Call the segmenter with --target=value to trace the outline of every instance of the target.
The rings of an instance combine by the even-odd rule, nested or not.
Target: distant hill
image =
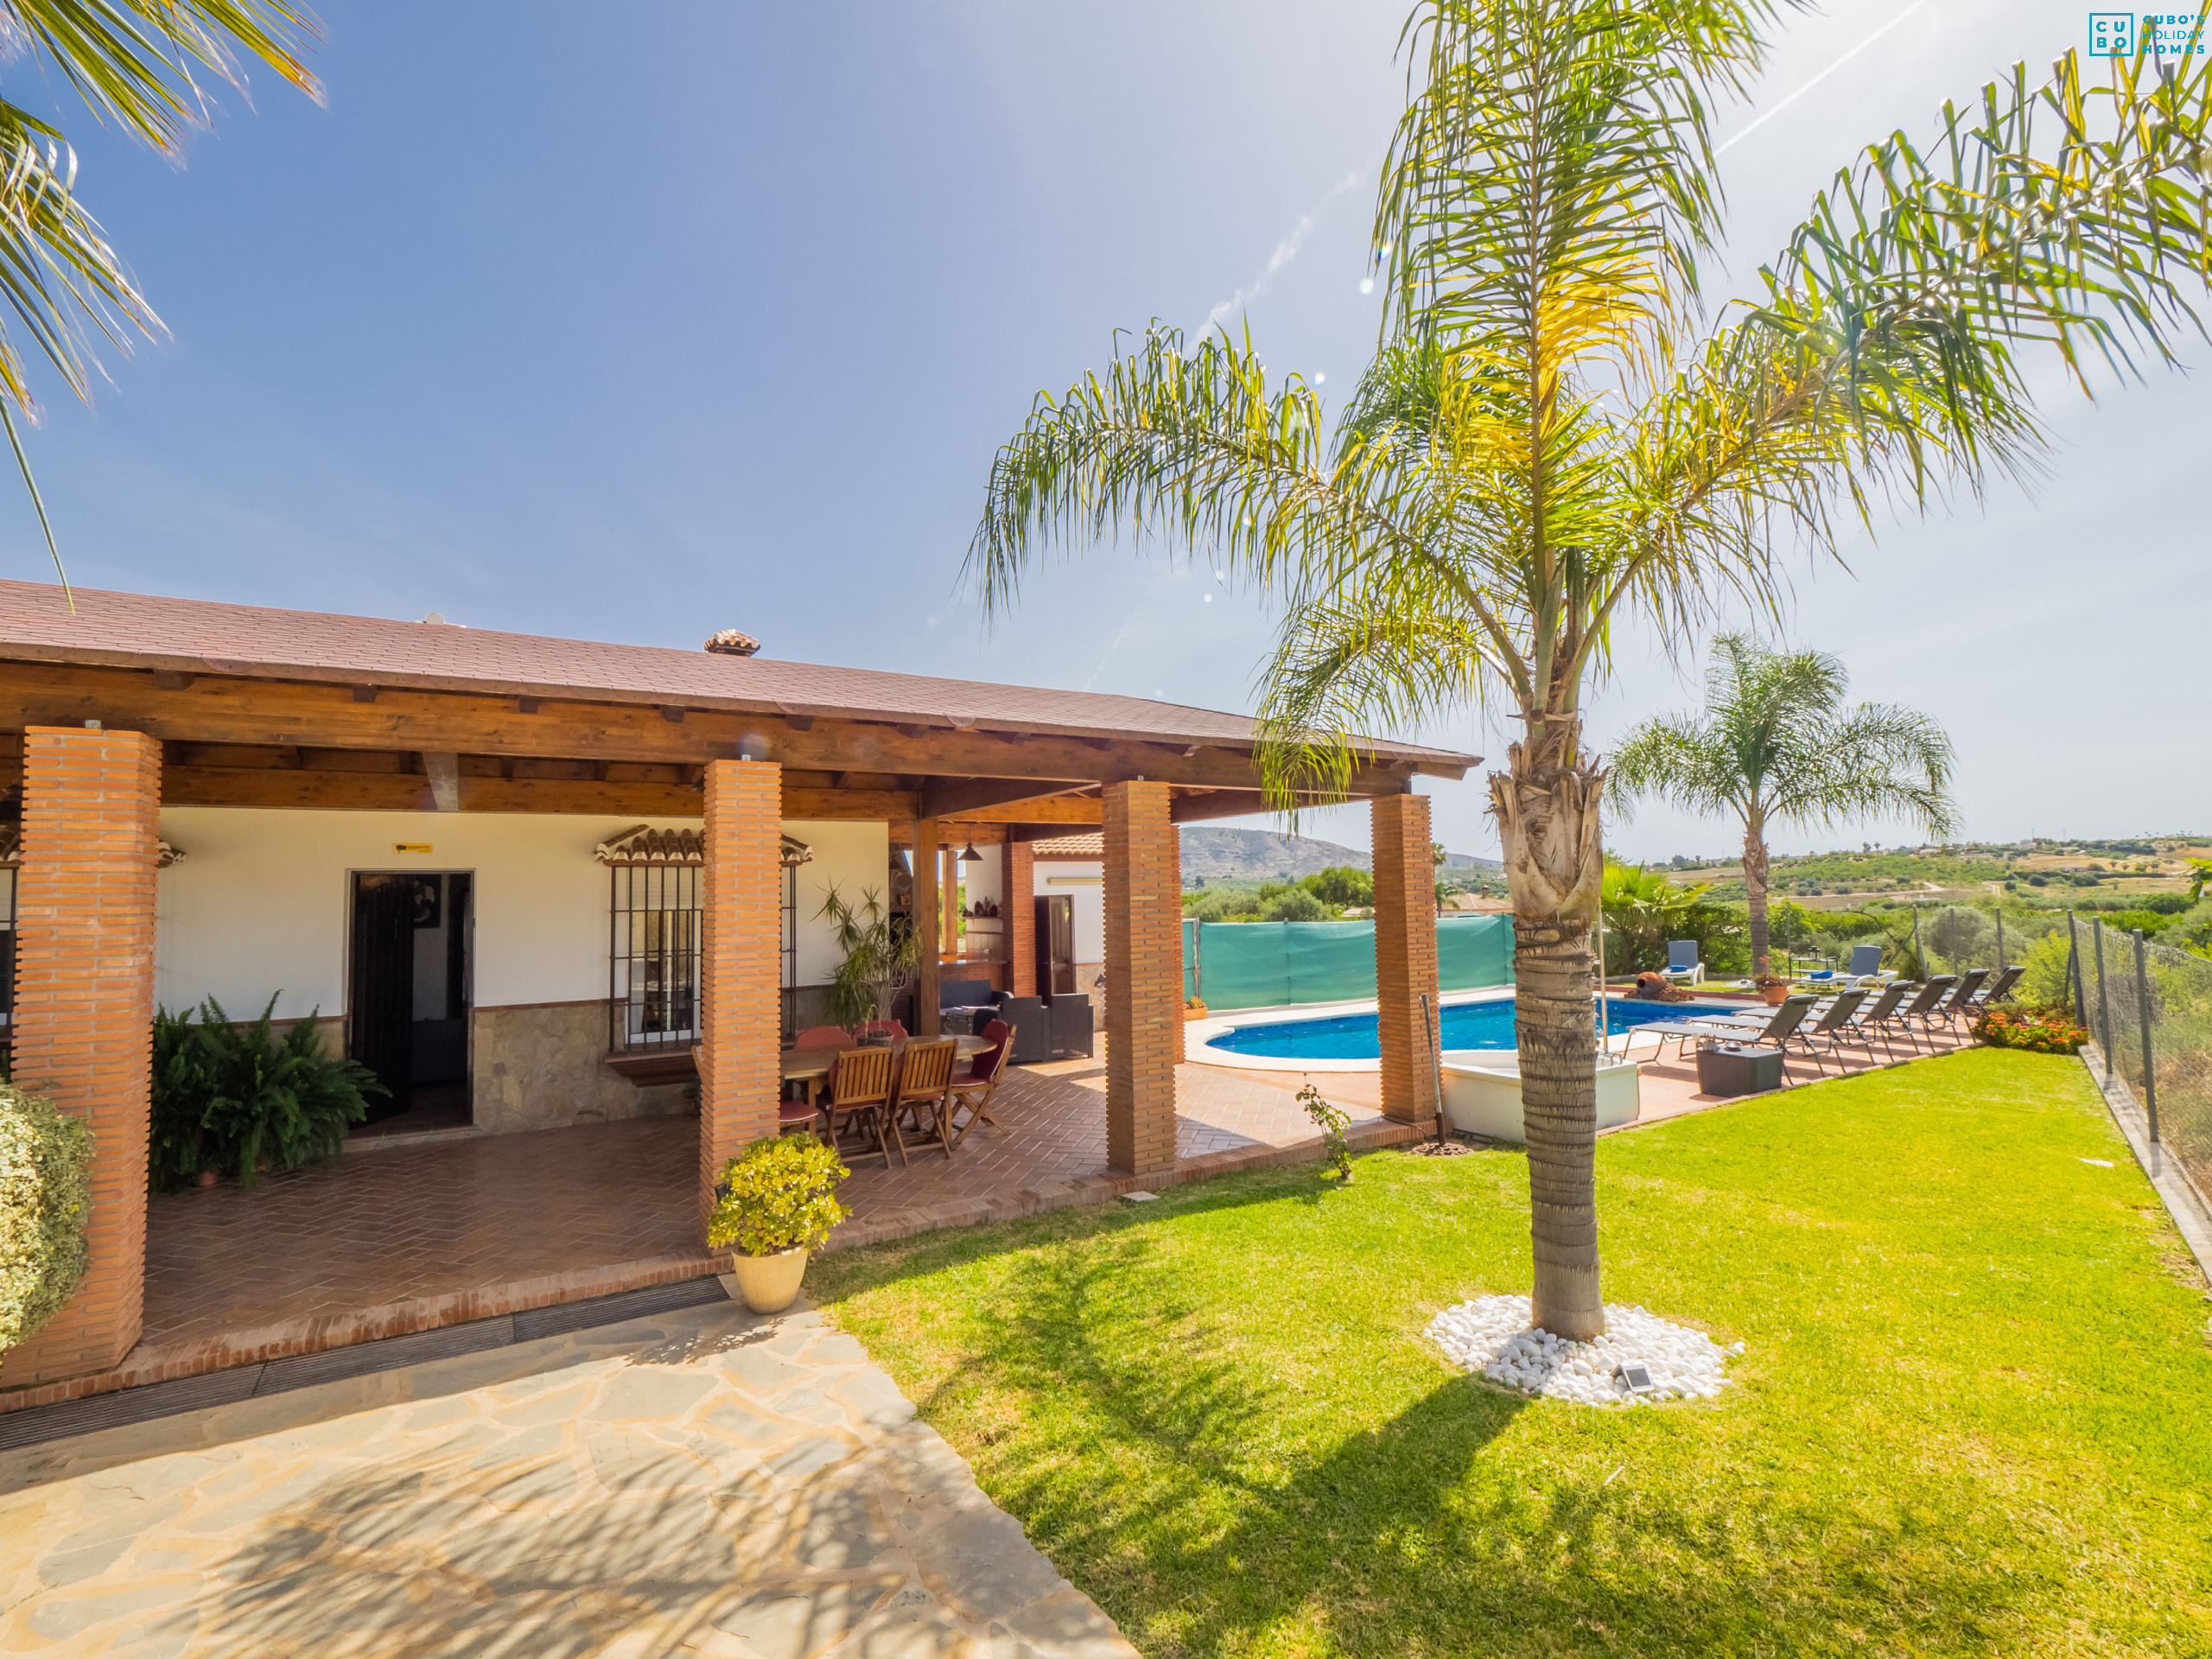
[[[1183,885],[1188,888],[1199,880],[1296,879],[1332,867],[1370,868],[1370,855],[1334,842],[1274,832],[1193,825],[1181,830],[1180,841]],[[1498,869],[1497,861],[1451,853],[1446,859],[1446,868]]]

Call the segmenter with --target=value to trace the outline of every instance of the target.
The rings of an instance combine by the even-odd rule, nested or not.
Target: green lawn
[[[1421,1338],[1433,1312],[1467,1295],[1528,1287],[1526,1160],[1505,1150],[1444,1160],[1378,1152],[1338,1191],[1309,1167],[1231,1178],[1171,1192],[1155,1205],[1081,1210],[823,1257],[809,1284],[975,1466],[983,1487],[1147,1654],[2212,1653],[2212,1370],[2203,1290],[2183,1248],[2073,1060],[1981,1050],[1742,1104],[1601,1141],[1598,1156],[1608,1294],[1749,1344],[1721,1401],[1609,1411],[1510,1397],[1451,1370]]]

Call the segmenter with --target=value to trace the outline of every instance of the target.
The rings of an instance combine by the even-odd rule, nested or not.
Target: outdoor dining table
[[[806,1085],[808,1104],[814,1105],[842,1049],[825,1046],[787,1049],[780,1052],[781,1077],[784,1082],[802,1082]],[[983,1038],[971,1035],[955,1036],[957,1058],[964,1060],[993,1046]],[[910,1043],[941,1039],[911,1037],[894,1040],[889,1046],[901,1054]]]

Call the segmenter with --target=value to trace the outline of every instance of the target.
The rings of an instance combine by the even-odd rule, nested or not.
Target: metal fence
[[[2101,918],[2081,922],[2069,914],[2071,990],[2079,1020],[2102,1052],[2106,1077],[2123,1077],[2145,1109],[2150,1135],[2175,1155],[2202,1189],[2212,1189],[2212,960],[2146,942],[2142,934],[2106,928]]]

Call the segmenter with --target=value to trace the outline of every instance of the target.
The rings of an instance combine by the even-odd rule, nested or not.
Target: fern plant
[[[187,1185],[205,1170],[230,1171],[250,1189],[264,1166],[283,1171],[334,1159],[341,1154],[346,1131],[366,1117],[368,1095],[390,1093],[365,1065],[324,1050],[315,1012],[278,1038],[273,1032],[274,996],[251,1026],[235,1027],[214,997],[180,1016],[157,1011],[154,1031],[152,1122],[149,1140],[149,1185],[156,1192]]]

